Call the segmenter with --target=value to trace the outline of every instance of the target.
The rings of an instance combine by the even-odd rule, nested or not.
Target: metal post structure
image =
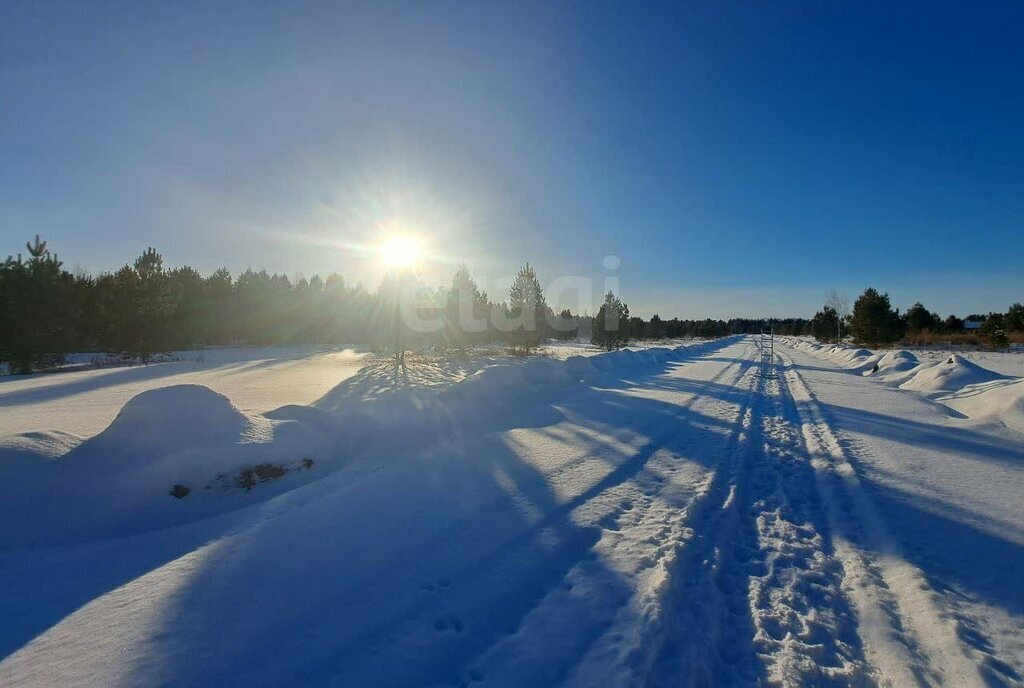
[[[755,336],[755,341],[759,350],[761,365],[759,372],[760,376],[771,378],[775,377],[774,362],[774,327],[770,322],[762,326],[760,333]]]

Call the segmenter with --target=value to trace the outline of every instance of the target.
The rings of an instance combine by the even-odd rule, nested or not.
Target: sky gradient
[[[420,267],[430,282],[447,282],[457,262],[466,262],[496,298],[501,280],[529,260],[545,283],[567,275],[616,280],[633,313],[666,317],[811,316],[832,286],[855,295],[869,285],[888,292],[902,309],[919,300],[943,315],[1001,310],[1024,297],[1024,55],[1019,45],[1024,3],[755,2],[645,3],[197,3],[7,2],[0,11],[0,254],[15,253],[38,232],[67,264],[98,272],[117,268],[153,245],[171,266],[189,264],[206,273],[224,264],[236,274],[250,265],[294,276],[336,272],[374,287],[382,266],[364,250],[392,230],[425,235],[431,258]],[[621,268],[605,270],[604,257],[618,256]]]

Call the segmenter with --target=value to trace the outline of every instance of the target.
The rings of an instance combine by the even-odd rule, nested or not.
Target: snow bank
[[[961,393],[937,399],[943,403],[973,419],[988,420],[997,420],[1016,431],[1024,433],[1024,380],[1001,380],[965,388]]]
[[[111,535],[127,534],[167,526],[243,506],[255,500],[244,491],[231,489],[231,476],[246,467],[269,463],[294,463],[306,458],[322,460],[331,443],[319,428],[296,421],[275,421],[241,412],[224,396],[200,385],[180,385],[146,391],[130,400],[104,432],[79,444],[70,437],[43,436],[6,439],[0,457],[0,540],[1,546],[60,543]],[[189,499],[176,499],[168,495],[174,485],[188,486]],[[276,489],[261,490],[260,500],[272,495]],[[69,449],[61,455],[55,454],[62,444]],[[34,514],[26,524],[24,514]]]
[[[552,390],[608,375],[617,370],[654,373],[663,369],[666,362],[703,349],[701,344],[690,347],[623,350],[585,357],[573,356],[564,361],[540,359],[483,368],[461,382],[438,389],[411,388],[394,390],[371,399],[346,396],[344,388],[311,406],[287,405],[263,415],[246,413],[233,405],[229,398],[202,385],[182,384],[144,391],[129,400],[106,429],[86,441],[50,432],[4,438],[0,449],[0,548],[71,542],[166,527],[251,505],[329,474],[359,454],[372,450],[402,457],[413,439],[419,444],[442,444],[453,435],[458,418],[472,418],[500,425],[523,409],[549,410]],[[236,477],[263,465],[275,481],[247,486]]]
[[[874,353],[869,350],[861,348],[856,349],[852,349],[844,347],[837,347],[832,350],[832,358],[833,360],[851,363],[859,359],[864,359],[870,357]]]
[[[870,376],[890,382],[897,379],[901,380],[907,377],[907,373],[919,367],[920,363],[915,355],[905,350],[899,350],[886,353],[877,360],[876,365],[862,373],[866,376]]]
[[[967,386],[1005,378],[1003,376],[988,370],[958,355],[954,354],[938,365],[925,367],[901,384],[899,388],[931,393],[957,391]]]
[[[592,357],[578,356],[572,356],[565,360],[566,371],[569,375],[578,379],[590,375],[594,373],[596,369],[592,361]]]
[[[122,409],[108,428],[82,445],[78,453],[92,460],[114,461],[122,458],[136,462],[150,460],[172,451],[194,447],[237,442],[251,433],[258,433],[255,420],[239,411],[227,397],[201,385],[187,384],[149,390],[133,397]]]
[[[1001,374],[985,368],[958,354],[952,354],[936,363],[931,361],[922,362],[911,352],[904,350],[889,351],[882,355],[867,350],[843,346],[820,345],[806,340],[788,338],[783,341],[790,346],[835,363],[848,371],[861,374],[902,389],[922,393],[973,420],[996,420],[1013,429],[1024,433],[1024,380]]]
[[[24,455],[33,459],[54,459],[66,453],[81,443],[82,439],[72,434],[56,431],[28,432],[0,438],[0,469],[4,466],[6,459],[19,455]]]
[[[48,470],[51,462],[78,446],[82,440],[77,436],[61,432],[29,432],[0,438],[0,501],[5,486],[20,486]],[[4,508],[0,502],[0,511]]]

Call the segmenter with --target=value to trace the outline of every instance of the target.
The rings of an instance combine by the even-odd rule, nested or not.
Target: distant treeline
[[[944,318],[917,302],[904,313],[892,307],[888,294],[869,287],[855,301],[851,310],[847,309],[846,300],[834,293],[827,298],[824,306],[811,321],[810,334],[821,341],[835,341],[847,332],[857,343],[868,345],[883,345],[901,341],[907,344],[928,344],[944,342],[958,342],[987,345],[992,348],[1006,348],[1011,338],[1019,339],[1024,330],[1024,305],[1018,302],[1011,305],[1005,313],[971,314],[962,319],[953,314]],[[968,323],[977,323],[978,327],[967,330]]]
[[[568,340],[583,338],[610,349],[636,339],[711,337],[760,332],[764,319],[690,320],[630,317],[628,307],[610,291],[595,317],[550,309],[537,275],[528,263],[519,272],[505,301],[493,301],[481,290],[465,266],[459,267],[448,286],[430,287],[410,273],[388,274],[374,291],[348,283],[338,274],[290,280],[287,276],[249,269],[234,278],[225,267],[205,276],[189,266],[165,269],[161,255],[152,248],[117,271],[96,276],[70,273],[40,238],[26,245],[28,257],[9,257],[0,264],[0,362],[19,373],[59,363],[68,352],[105,352],[146,359],[155,353],[220,345],[360,345],[401,355],[407,348],[464,349],[473,345],[501,342],[525,354],[550,337]],[[822,340],[833,340],[848,333],[864,344],[928,341],[930,334],[955,335],[963,332],[965,321],[983,322],[978,335],[991,346],[1006,346],[1007,337],[1024,331],[1024,306],[1015,303],[1006,313],[941,318],[919,303],[903,314],[892,308],[887,295],[868,288],[848,313],[843,299],[835,296],[811,319],[795,318],[771,320],[776,335],[813,335]]]
[[[38,238],[26,246],[28,258],[10,257],[0,264],[0,360],[14,371],[25,372],[59,363],[67,352],[107,352],[145,359],[155,353],[219,345],[362,345],[392,351],[428,346],[463,349],[471,345],[501,341],[516,350],[528,352],[546,338],[574,339],[582,336],[611,349],[637,338],[715,337],[760,330],[761,320],[689,320],[629,317],[628,308],[610,293],[596,318],[563,310],[557,314],[547,305],[538,277],[528,264],[521,269],[505,301],[493,301],[482,291],[464,266],[457,270],[450,285],[434,288],[407,274],[388,275],[374,291],[347,283],[339,274],[293,281],[282,275],[248,269],[234,278],[225,267],[205,276],[189,266],[165,269],[161,255],[151,248],[115,272],[94,276],[66,271],[57,256]],[[806,334],[808,320],[793,319],[777,322],[777,333]]]

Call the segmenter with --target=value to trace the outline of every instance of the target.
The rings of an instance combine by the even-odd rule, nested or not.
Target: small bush
[[[287,469],[282,466],[268,463],[264,463],[251,468],[242,469],[239,473],[237,481],[238,486],[247,490],[251,490],[256,484],[282,477],[286,474]]]
[[[997,349],[1005,348],[1009,346],[1009,339],[1007,335],[1004,316],[998,313],[990,313],[980,328],[980,334],[985,340],[990,348]]]
[[[176,498],[181,499],[189,495],[192,489],[189,486],[181,484],[176,484],[170,489],[169,494]]]

